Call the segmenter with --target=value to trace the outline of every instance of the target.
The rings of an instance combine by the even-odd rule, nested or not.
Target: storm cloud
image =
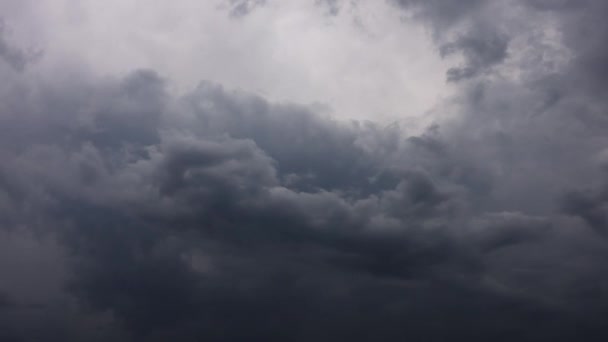
[[[451,63],[444,71],[454,94],[437,100],[425,114],[430,124],[420,131],[409,126],[408,121],[350,120],[322,105],[286,100],[204,79],[186,91],[176,91],[171,77],[149,67],[104,75],[79,65],[45,64],[45,56],[34,58],[0,26],[0,237],[0,340],[10,341],[311,341],[493,340],[500,341],[604,341],[608,336],[608,276],[605,271],[608,254],[607,104],[605,98],[607,49],[602,42],[608,30],[603,20],[608,8],[602,1],[394,1],[385,3],[411,23],[425,27],[433,53]],[[272,10],[274,1],[223,1],[215,11],[236,26]],[[317,1],[318,15],[329,22],[348,19],[364,34],[370,34],[355,10],[362,1]],[[34,25],[25,20],[11,25]]]

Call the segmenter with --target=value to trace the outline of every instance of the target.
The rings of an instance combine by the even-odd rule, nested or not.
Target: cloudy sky
[[[608,2],[602,0],[85,0],[0,0],[0,342],[50,341],[262,341],[606,341],[608,337],[608,51]]]

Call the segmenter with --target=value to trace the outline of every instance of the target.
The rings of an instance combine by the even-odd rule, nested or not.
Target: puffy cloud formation
[[[170,91],[170,78],[151,69],[134,70],[125,75],[104,77],[74,68],[62,75],[31,65],[22,49],[0,29],[0,171],[0,273],[0,339],[7,341],[311,341],[445,340],[482,341],[605,341],[608,336],[608,276],[604,270],[608,257],[608,204],[606,88],[608,61],[603,41],[608,27],[603,18],[608,12],[605,1],[421,1],[393,0],[390,5],[429,30],[439,56],[461,58],[445,77],[457,90],[455,96],[436,105],[437,120],[422,133],[411,133],[407,125],[333,119],[314,105],[272,101],[263,96],[208,81],[181,95]],[[243,20],[272,1],[229,1],[225,14]],[[358,2],[320,1],[333,19]]]

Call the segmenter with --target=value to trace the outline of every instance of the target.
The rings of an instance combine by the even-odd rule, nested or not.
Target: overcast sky
[[[604,0],[172,0],[0,0],[0,341],[302,341],[606,341],[608,337],[608,49],[608,3]]]

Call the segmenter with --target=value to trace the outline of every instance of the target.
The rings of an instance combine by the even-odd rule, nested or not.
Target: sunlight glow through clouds
[[[312,1],[269,1],[241,17],[230,16],[228,5],[219,1],[199,1],[187,0],[142,2],[135,0],[80,1],[64,0],[41,0],[28,13],[37,17],[40,27],[39,38],[29,37],[46,51],[43,65],[56,70],[63,64],[85,63],[92,72],[105,76],[119,76],[137,68],[152,68],[169,80],[174,90],[180,93],[190,90],[203,80],[221,83],[228,87],[254,92],[276,101],[288,101],[306,104],[318,103],[331,107],[331,115],[338,118],[391,122],[419,118],[451,90],[444,80],[448,62],[440,59],[430,39],[430,35],[421,25],[411,22],[387,2],[355,2],[344,5],[335,17],[321,5]],[[422,127],[433,120],[416,120]]]

